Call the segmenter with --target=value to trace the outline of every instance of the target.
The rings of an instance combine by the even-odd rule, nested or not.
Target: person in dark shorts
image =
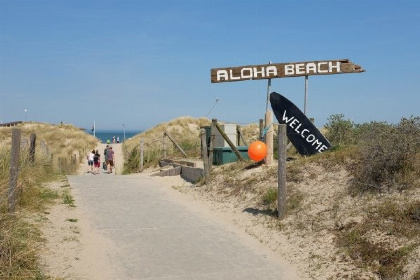
[[[112,146],[110,146],[107,153],[108,167],[108,173],[112,173],[112,169],[114,166],[114,152],[112,148]]]
[[[98,151],[97,149],[94,155],[94,170],[95,170],[93,174],[99,174],[100,162],[100,155]]]

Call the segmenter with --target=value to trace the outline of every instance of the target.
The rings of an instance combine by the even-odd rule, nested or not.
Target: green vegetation
[[[74,198],[73,197],[68,189],[66,189],[63,193],[62,197],[63,199],[63,204],[65,204],[69,206],[70,207],[75,207],[74,200]]]
[[[337,115],[331,118],[327,126],[329,138],[337,145],[332,151],[324,154],[320,157],[328,158],[329,164],[333,163],[345,166],[353,177],[349,186],[349,194],[356,197],[373,195],[401,193],[407,190],[420,189],[420,117],[403,118],[398,125],[392,125],[382,122],[374,122],[358,125],[344,119],[344,115]],[[399,279],[403,277],[408,256],[420,246],[420,200],[398,201],[401,199],[379,199],[377,204],[366,207],[364,221],[343,227],[337,234],[337,245],[345,250],[352,259],[361,266],[365,266],[372,270],[382,279]],[[378,242],[371,236],[384,234],[395,239],[387,238]],[[417,279],[420,272],[419,268],[411,279]],[[411,240],[407,243],[403,240]]]
[[[306,238],[333,235],[332,242],[343,257],[343,261],[362,270],[371,272],[380,279],[420,279],[420,269],[416,268],[407,275],[407,267],[420,249],[420,203],[419,199],[420,179],[420,117],[403,118],[398,124],[388,124],[384,122],[357,124],[340,114],[330,116],[324,132],[333,145],[329,151],[310,157],[301,157],[292,149],[288,150],[287,177],[286,217],[279,222],[276,217],[277,205],[277,167],[260,165],[247,161],[215,167],[212,178],[206,184],[202,181],[195,190],[206,191],[218,201],[244,201],[250,214],[264,216],[267,226],[281,231],[285,234],[298,233]],[[76,206],[65,179],[60,193],[43,187],[44,182],[56,180],[59,174],[74,172],[74,168],[65,169],[58,159],[70,155],[75,156],[77,162],[84,158],[85,151],[96,145],[96,139],[84,138],[83,132],[70,126],[56,126],[24,124],[22,138],[27,139],[31,133],[37,133],[36,165],[29,164],[23,149],[18,184],[17,212],[14,216],[7,213],[7,194],[9,179],[10,141],[10,130],[0,129],[0,278],[19,278],[44,279],[49,277],[41,274],[37,261],[37,247],[42,238],[36,226],[27,217],[34,213],[40,213],[50,201],[58,200],[70,207]],[[210,120],[204,119],[180,118],[166,124],[161,124],[126,141],[123,146],[126,157],[125,172],[139,172],[139,144],[141,139],[144,144],[144,167],[155,167],[163,156],[163,135],[165,131],[174,138],[190,158],[199,158],[201,146],[200,127],[210,125]],[[166,137],[165,142],[166,158],[177,159],[183,156]],[[258,138],[258,125],[249,128],[242,127],[243,134],[248,142]],[[314,254],[309,256],[319,269],[323,256]],[[68,218],[67,222],[76,223],[77,219]],[[332,186],[323,185],[327,180]],[[315,196],[323,190],[322,196]]]
[[[336,238],[336,247],[343,252],[354,266],[373,273],[381,279],[419,279],[420,269],[411,272],[411,276],[406,274],[406,268],[409,259],[415,257],[420,247],[420,202],[418,198],[420,186],[420,117],[403,118],[399,123],[394,125],[381,122],[374,122],[363,124],[356,124],[341,115],[332,115],[326,127],[326,134],[334,146],[329,151],[310,157],[300,157],[291,149],[287,154],[295,159],[287,162],[287,191],[286,206],[287,212],[284,221],[275,221],[277,209],[277,188],[273,187],[277,173],[276,167],[258,166],[250,162],[240,162],[218,167],[209,183],[202,186],[218,197],[214,200],[234,201],[243,200],[248,201],[247,205],[254,203],[246,210],[255,215],[265,215],[273,220],[267,227],[290,231],[294,230],[303,234],[307,233],[325,231],[328,220],[337,222],[337,227],[331,229]],[[324,175],[333,176],[337,171],[347,175],[349,179],[345,181],[346,191],[337,194],[331,189],[328,205],[323,205],[323,201],[314,201],[308,191],[302,191],[302,187],[317,182],[322,185]],[[352,215],[361,215],[360,222],[346,222],[346,218],[352,221]],[[324,210],[310,214],[311,207],[318,207]],[[352,201],[353,208],[346,208],[345,201]],[[247,170],[259,169],[245,176]],[[410,192],[418,194],[411,196]]]
[[[210,120],[204,118],[196,119],[188,117],[181,117],[166,123],[157,125],[151,129],[139,134],[124,142],[123,149],[126,157],[124,173],[129,173],[138,172],[140,167],[140,140],[143,140],[143,160],[144,168],[158,166],[159,160],[163,160],[165,152],[167,158],[175,159],[183,157],[182,153],[178,150],[168,137],[163,137],[166,131],[178,144],[190,158],[199,158],[201,149],[200,129],[201,127],[210,125]]]
[[[8,194],[10,175],[11,128],[4,127],[0,128],[0,279],[48,279],[48,276],[43,274],[40,268],[38,252],[43,241],[39,228],[42,216],[40,220],[38,216],[45,212],[47,206],[62,197],[64,203],[74,207],[74,201],[69,192],[62,194],[57,191],[45,187],[45,183],[64,179],[61,174],[74,173],[78,164],[84,157],[86,149],[96,145],[97,139],[72,125],[53,125],[37,123],[24,123],[14,128],[20,129],[22,142],[19,164],[19,173],[17,179],[17,185],[15,207],[15,213],[8,213]],[[31,134],[36,134],[35,159],[34,163],[29,161],[28,140]]]

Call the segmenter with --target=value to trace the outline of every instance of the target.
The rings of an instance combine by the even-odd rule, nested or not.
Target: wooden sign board
[[[236,67],[220,68],[211,69],[211,82],[213,83],[230,82],[248,80],[270,79],[274,78],[297,77],[301,76],[320,75],[342,74],[349,73],[360,73],[365,71],[358,65],[354,64],[347,59],[341,59],[339,60],[316,61],[304,62],[281,63],[275,64],[252,65]]]

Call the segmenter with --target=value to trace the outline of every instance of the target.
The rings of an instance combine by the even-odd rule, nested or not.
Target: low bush
[[[401,190],[413,187],[418,187],[420,183],[418,179],[420,176],[419,159],[420,147],[420,117],[412,117],[408,119],[403,118],[398,125],[389,125],[385,123],[372,123],[359,129],[359,134],[358,157],[351,169],[354,178],[352,192],[355,193],[366,191],[384,191]]]
[[[329,117],[326,125],[324,126],[327,131],[326,136],[332,145],[336,146],[340,146],[354,143],[355,139],[354,138],[354,128],[355,124],[350,120],[345,120],[343,114],[334,114]]]

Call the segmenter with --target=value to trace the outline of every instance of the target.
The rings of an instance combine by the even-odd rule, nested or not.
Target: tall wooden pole
[[[307,117],[307,98],[308,82],[308,76],[305,76],[305,89],[304,104],[304,113]]]
[[[273,160],[273,141],[274,135],[273,124],[272,126],[273,118],[271,110],[267,110],[265,116],[265,126],[267,130],[266,134],[265,135],[265,141],[267,148],[267,154],[265,158],[265,164],[270,165],[268,164],[272,164]]]
[[[269,98],[270,100],[269,96],[271,88],[271,79],[268,79],[267,87],[267,91],[266,106],[266,110],[267,112],[269,108],[268,103],[269,105]],[[273,62],[269,61],[269,65],[270,64]]]
[[[279,220],[285,216],[286,206],[286,125],[281,123],[278,127],[278,214]]]

